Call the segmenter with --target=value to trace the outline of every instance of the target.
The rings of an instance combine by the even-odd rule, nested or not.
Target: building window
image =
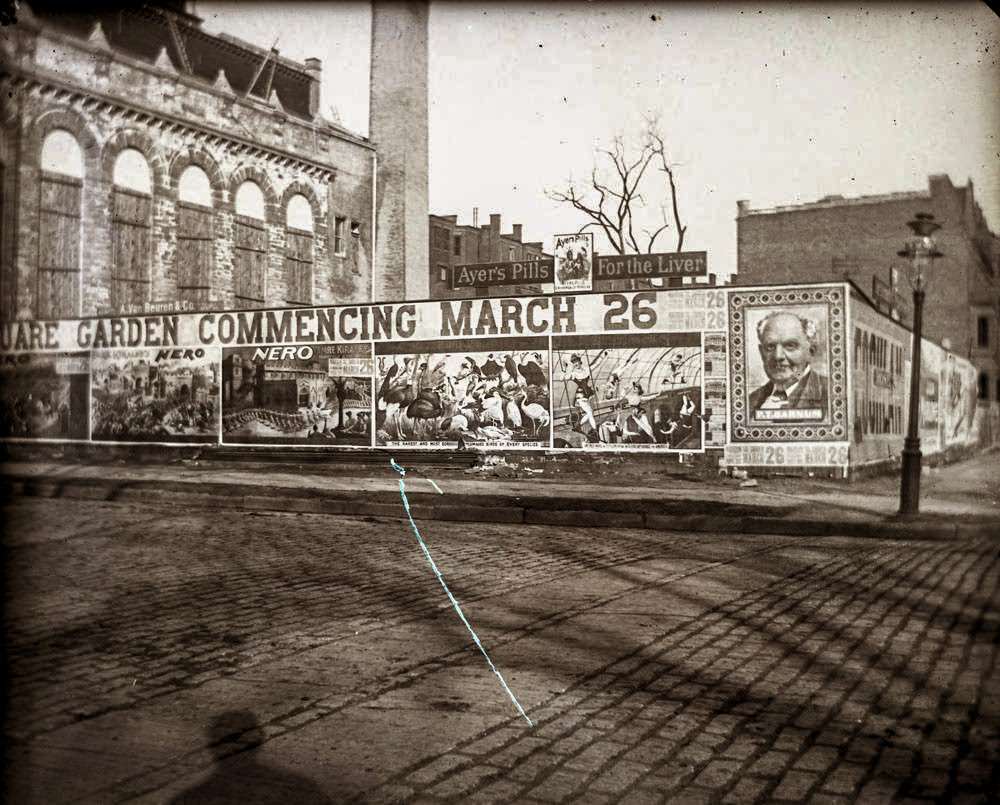
[[[115,162],[113,172],[114,197],[113,210],[111,301],[113,307],[120,309],[134,308],[149,300],[151,287],[150,277],[152,198],[152,176],[146,157],[136,149],[131,148],[121,151]]]
[[[312,303],[313,272],[313,221],[312,208],[305,196],[298,194],[290,199],[286,213],[286,236],[285,259],[286,303],[296,305],[308,305]]]
[[[346,219],[342,217],[336,217],[334,229],[334,253],[339,256],[346,256],[346,246],[344,234],[345,230]]]
[[[79,312],[81,273],[80,247],[81,237],[81,203],[83,180],[83,156],[79,144],[69,132],[57,129],[49,133],[43,142],[40,159],[41,167],[39,206],[39,241],[35,317],[45,319],[76,316]]]
[[[351,221],[350,230],[352,237],[356,238],[360,238],[361,232],[361,224],[356,221]]]
[[[512,262],[515,258],[515,248],[513,247],[509,247],[508,250],[508,260]]]
[[[461,256],[462,250],[462,240],[461,236],[457,234],[453,236],[453,256]]]
[[[989,348],[989,318],[985,316],[979,316],[977,319],[977,345],[981,348]]]
[[[439,274],[439,280],[442,282],[449,283],[449,270],[447,265],[438,264]]]
[[[989,376],[987,372],[984,371],[979,373],[978,384],[978,398],[981,400],[989,400]]]
[[[214,264],[214,215],[211,185],[207,175],[200,167],[193,165],[183,170],[178,185],[176,268],[179,300],[192,302],[197,306],[208,304],[211,294],[211,280]]]
[[[265,223],[265,203],[262,190],[255,182],[245,181],[238,188],[235,199],[234,254],[233,275],[234,295],[237,307],[252,307],[264,305],[265,300],[268,235]]]

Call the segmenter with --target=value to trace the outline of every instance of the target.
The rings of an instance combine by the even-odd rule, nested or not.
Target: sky
[[[431,3],[429,29],[430,212],[459,215],[459,223],[471,223],[475,206],[483,223],[491,212],[502,213],[504,230],[523,223],[525,240],[541,240],[551,249],[553,235],[575,231],[586,221],[575,211],[548,198],[545,191],[565,189],[569,180],[588,182],[596,152],[619,134],[634,141],[649,116],[657,118],[676,172],[681,220],[688,227],[683,249],[708,251],[709,270],[724,277],[736,269],[736,200],[749,200],[752,209],[807,202],[832,194],[851,196],[926,189],[929,174],[947,173],[958,186],[970,179],[993,232],[1000,231],[1000,20],[982,3],[849,4],[795,3],[738,4],[588,3]],[[353,131],[367,135],[370,16],[369,3],[199,2],[194,9],[209,30],[229,33],[268,48],[276,39],[280,53],[298,61],[315,56],[323,61],[322,110]],[[657,251],[673,251],[677,240],[672,227],[657,242]],[[649,199],[654,211],[666,197]]]

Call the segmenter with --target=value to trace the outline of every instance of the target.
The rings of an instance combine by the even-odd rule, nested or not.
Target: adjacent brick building
[[[41,2],[20,6],[17,25],[7,27],[0,42],[4,67],[0,79],[4,103],[0,129],[0,313],[5,318],[68,318],[147,308],[225,309],[369,301],[372,297],[372,243],[375,148],[371,142],[319,116],[320,61],[310,58],[302,65],[229,36],[208,34],[180,3],[87,12],[50,11]]]
[[[541,242],[523,242],[522,237],[522,224],[514,224],[510,233],[501,232],[501,214],[491,214],[487,225],[471,225],[459,224],[457,215],[431,215],[429,219],[430,227],[430,298],[466,298],[485,295],[492,296],[541,293],[541,287],[537,285],[491,287],[486,290],[470,288],[450,290],[451,268],[456,265],[482,263],[539,260],[552,256],[545,253]]]
[[[910,232],[905,224],[918,212],[931,213],[944,226],[934,237],[944,257],[933,262],[924,313],[924,334],[972,361],[980,372],[979,391],[981,400],[1000,398],[1000,239],[989,228],[976,201],[971,179],[964,187],[956,187],[946,174],[929,176],[928,190],[848,198],[830,195],[816,202],[765,209],[752,209],[747,201],[737,202],[738,273],[731,280],[738,285],[785,283],[847,279],[853,281],[876,305],[907,325],[911,324],[912,289],[908,282],[909,262],[897,256]]]

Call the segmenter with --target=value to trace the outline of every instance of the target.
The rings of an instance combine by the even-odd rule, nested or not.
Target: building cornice
[[[130,67],[178,82],[188,88],[214,96],[227,103],[245,107],[259,113],[274,115],[276,111],[267,100],[253,95],[244,95],[226,92],[199,76],[174,70],[165,71],[148,62],[113,49],[106,49],[94,43],[43,25],[35,18],[29,17],[18,22],[18,28],[88,53],[98,58],[102,55]],[[284,112],[286,121],[318,135],[323,135],[374,150],[375,146],[369,139],[336,125],[325,119],[320,123],[306,118]],[[15,68],[8,57],[7,71],[19,70],[25,77],[36,71],[39,77],[66,87],[71,86],[37,67],[30,71],[19,65]],[[234,43],[194,28],[199,35],[211,37],[230,47],[239,47]],[[72,88],[94,95],[100,94],[88,88],[73,86]],[[136,105],[131,102],[117,99],[125,105]]]
[[[745,217],[755,215],[764,215],[814,210],[850,206],[860,206],[918,199],[925,200],[932,198],[930,191],[908,191],[892,193],[862,196],[851,198],[836,198],[798,204],[778,206],[769,208],[743,208],[739,210],[739,217]]]
[[[0,86],[7,85],[14,89],[36,94],[39,98],[50,97],[55,100],[79,103],[84,111],[113,111],[125,119],[156,128],[165,133],[184,133],[207,144],[223,147],[236,154],[244,154],[286,167],[294,167],[302,173],[324,182],[333,182],[337,175],[337,169],[308,158],[223,131],[205,124],[200,124],[87,89],[79,88],[49,76],[30,75],[16,70],[0,78]]]

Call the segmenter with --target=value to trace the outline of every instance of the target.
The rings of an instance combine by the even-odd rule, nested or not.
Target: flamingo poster
[[[569,336],[553,339],[553,445],[558,448],[627,450],[694,451],[703,449],[703,353],[701,332],[634,335]]]
[[[386,446],[441,447],[548,447],[550,435],[549,363],[548,338],[542,337],[498,339],[465,339],[408,343],[376,344],[376,444]]]

